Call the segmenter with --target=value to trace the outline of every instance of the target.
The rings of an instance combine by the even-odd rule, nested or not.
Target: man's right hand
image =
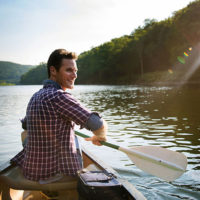
[[[107,128],[107,124],[105,120],[103,120],[103,126],[102,124],[101,128],[97,129],[98,130],[93,131],[94,136],[93,136],[89,138],[84,139],[87,141],[93,141],[91,142],[95,145],[101,146],[103,144],[99,143],[102,141],[106,141]]]
[[[106,141],[106,137],[101,138],[101,137],[95,135],[89,138],[85,138],[86,141],[92,141],[93,144],[98,146],[102,146],[103,145],[99,142],[104,141]]]

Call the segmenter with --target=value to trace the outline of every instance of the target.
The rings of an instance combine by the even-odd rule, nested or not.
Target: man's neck
[[[63,89],[58,82],[57,82],[53,79],[50,78],[44,81],[44,85],[48,84],[52,84],[53,85],[57,88],[59,89]]]

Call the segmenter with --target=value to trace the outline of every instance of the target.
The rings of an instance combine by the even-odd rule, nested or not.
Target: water
[[[125,154],[107,147],[97,147],[81,139],[81,142],[95,154],[118,171],[120,175],[130,181],[137,189],[143,193],[146,198],[151,200],[160,199],[172,200],[181,199],[200,199],[200,107],[199,103],[200,95],[198,88],[191,88],[174,89],[170,87],[145,87],[123,86],[77,86],[70,92],[85,105],[93,111],[99,112],[106,120],[109,126],[108,138],[110,142],[127,147],[132,147],[136,145],[152,145],[159,146],[184,153],[188,159],[188,164],[187,171],[179,178],[171,183],[168,183],[156,177],[149,175],[135,167]],[[42,87],[38,86],[4,86],[0,87],[0,160],[0,164],[4,163],[22,149],[21,144],[20,134],[22,130],[19,119],[23,117],[25,113],[27,104],[32,94]],[[89,134],[87,130],[82,130],[82,132]]]

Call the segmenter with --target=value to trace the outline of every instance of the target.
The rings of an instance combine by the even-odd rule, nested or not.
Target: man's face
[[[63,90],[69,89],[73,89],[75,80],[77,77],[77,70],[76,61],[72,59],[62,59],[61,66],[59,70],[60,71],[56,71],[54,67],[54,71],[52,75],[54,76],[56,82],[61,86]]]

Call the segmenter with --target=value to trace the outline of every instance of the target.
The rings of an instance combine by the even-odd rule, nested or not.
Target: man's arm
[[[106,141],[107,128],[107,124],[105,120],[101,118],[98,114],[92,114],[89,119],[87,123],[87,129],[91,130],[93,132],[94,136],[84,139],[87,141],[92,141],[92,143],[96,145],[101,146],[100,140],[101,141]]]
[[[93,132],[94,134],[95,135],[88,140],[93,142],[93,144],[100,145],[100,141],[105,141],[106,139],[106,135],[107,127],[106,122],[97,114],[99,113],[92,112],[79,103],[73,96],[67,93],[63,92],[58,92],[57,97],[54,102],[55,104],[57,113],[64,119],[68,121],[72,121],[81,126],[81,128],[85,128]]]

